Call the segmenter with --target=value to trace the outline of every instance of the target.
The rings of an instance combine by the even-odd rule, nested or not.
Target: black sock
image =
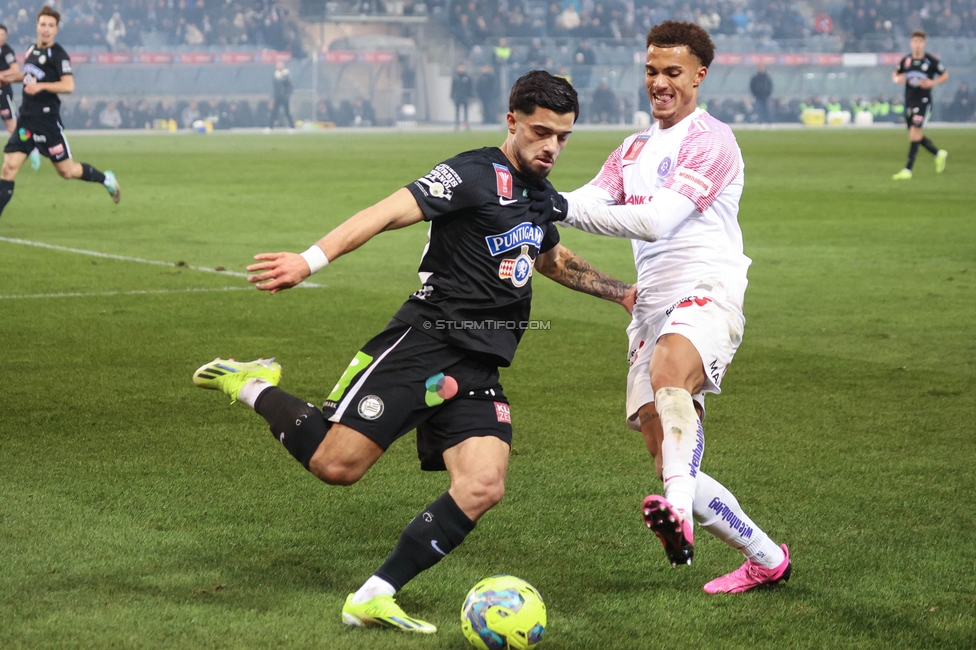
[[[105,179],[105,174],[95,168],[89,164],[85,163],[81,163],[83,170],[81,180],[98,183],[104,183]]]
[[[934,155],[938,153],[938,149],[930,139],[926,135],[921,141],[921,145],[928,151]]]
[[[255,411],[268,422],[272,434],[307,470],[312,457],[325,437],[331,425],[326,420],[321,411],[312,405],[276,387],[272,387],[263,391],[258,397],[255,403]]]
[[[912,170],[918,151],[920,143],[912,141],[910,145],[909,153],[905,169]]]
[[[0,180],[0,214],[2,214],[3,210],[9,201],[11,200],[14,189],[14,181],[10,181]]]
[[[455,502],[449,493],[445,492],[409,523],[403,531],[395,549],[374,575],[385,580],[399,590],[410,580],[423,571],[433,566],[460,544],[475,527],[476,523],[468,518]]]

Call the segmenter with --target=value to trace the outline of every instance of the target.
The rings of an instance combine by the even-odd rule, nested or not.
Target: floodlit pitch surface
[[[733,489],[754,519],[794,554],[793,581],[775,592],[719,597],[702,594],[701,584],[740,565],[740,555],[699,531],[694,566],[673,570],[638,516],[641,497],[660,488],[640,438],[623,426],[626,314],[618,307],[565,289],[538,275],[533,316],[552,325],[526,335],[513,368],[502,372],[516,431],[506,498],[451,557],[410,584],[399,599],[406,610],[441,627],[434,638],[348,628],[339,621],[342,600],[383,561],[405,523],[447,487],[446,475],[420,473],[411,434],[394,446],[359,484],[342,490],[316,482],[272,439],[260,418],[222,395],[193,388],[191,371],[218,355],[243,359],[275,355],[284,366],[283,388],[320,403],[356,351],[418,286],[415,272],[427,231],[422,225],[381,236],[313,278],[322,286],[270,296],[248,289],[241,274],[250,256],[261,251],[302,250],[342,220],[464,149],[500,144],[504,133],[72,137],[77,158],[118,172],[123,202],[114,207],[102,189],[23,169],[0,225],[0,642],[2,648],[464,648],[457,611],[472,584],[491,574],[512,573],[538,586],[550,610],[547,648],[970,648],[976,645],[974,417],[976,413],[976,131],[931,130],[933,140],[951,152],[941,177],[923,150],[912,182],[892,182],[908,148],[904,131],[739,132],[748,178],[740,217],[751,266],[744,342],[718,397],[710,397],[704,469]],[[566,190],[589,180],[625,133],[585,132],[574,134],[552,180]],[[605,271],[633,280],[629,243],[564,231],[564,243]]]

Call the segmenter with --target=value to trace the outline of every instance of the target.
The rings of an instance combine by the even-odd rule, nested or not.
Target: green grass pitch
[[[354,212],[413,180],[459,150],[502,143],[503,132],[143,137],[74,136],[75,158],[117,172],[124,192],[116,207],[100,187],[60,180],[48,164],[37,174],[21,170],[15,196],[0,220],[0,629],[0,648],[464,648],[458,615],[467,588],[488,574],[511,573],[531,581],[545,597],[551,618],[542,648],[973,648],[976,644],[976,443],[973,422],[976,411],[976,130],[930,130],[933,141],[950,151],[946,173],[935,176],[930,154],[920,152],[914,180],[898,184],[889,179],[903,164],[908,138],[900,131],[750,131],[737,134],[748,168],[740,219],[751,266],[744,341],[718,397],[710,397],[704,469],[731,488],[756,522],[793,552],[794,576],[784,589],[729,597],[706,596],[701,584],[740,565],[742,557],[700,531],[694,566],[673,571],[638,516],[640,499],[660,487],[640,438],[623,426],[627,316],[619,307],[567,290],[537,275],[533,318],[551,321],[551,330],[527,333],[513,366],[501,378],[513,405],[515,440],[505,499],[450,558],[412,582],[398,598],[406,610],[441,627],[433,638],[344,627],[339,616],[342,600],[384,560],[406,522],[447,487],[446,475],[419,472],[412,435],[397,443],[360,484],[344,489],[321,485],[297,465],[250,410],[191,386],[191,371],[215,356],[277,356],[284,366],[283,388],[320,403],[356,351],[418,286],[416,268],[427,233],[423,225],[382,235],[313,278],[320,286],[269,296],[247,288],[242,276],[199,271],[220,266],[239,274],[255,252],[303,249]],[[624,132],[574,133],[551,178],[559,189],[571,189],[592,178]],[[634,280],[629,243],[563,230],[563,243],[609,273]],[[149,261],[163,265],[14,243],[13,239]]]

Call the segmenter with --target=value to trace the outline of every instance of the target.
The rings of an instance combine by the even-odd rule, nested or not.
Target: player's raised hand
[[[248,282],[256,284],[256,289],[268,291],[273,295],[278,292],[295,286],[307,278],[311,273],[307,263],[300,254],[287,252],[265,253],[255,255],[254,259],[261,262],[247,266],[247,272],[262,272],[248,277]]]

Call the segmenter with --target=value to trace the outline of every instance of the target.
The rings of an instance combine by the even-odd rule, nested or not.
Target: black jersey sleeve
[[[930,63],[929,74],[930,78],[935,79],[942,75],[946,71],[945,66],[941,61],[941,60],[936,57],[929,55]]]
[[[407,186],[408,190],[413,194],[424,215],[424,220],[431,221],[437,217],[482,204],[485,198],[479,179],[484,175],[484,164],[470,157],[457,156],[438,164],[429,173]]]
[[[2,57],[7,69],[16,62],[16,55],[14,51],[8,44],[4,44],[2,48],[0,48],[0,57]]]
[[[539,248],[540,253],[546,253],[557,245],[560,241],[558,229],[554,223],[550,222],[546,224],[544,237]]]
[[[73,74],[69,55],[62,47],[57,46],[52,49],[51,56],[51,61],[59,76],[61,78],[65,76],[69,76]]]
[[[895,73],[902,74],[908,71],[911,61],[911,54],[901,59]]]

